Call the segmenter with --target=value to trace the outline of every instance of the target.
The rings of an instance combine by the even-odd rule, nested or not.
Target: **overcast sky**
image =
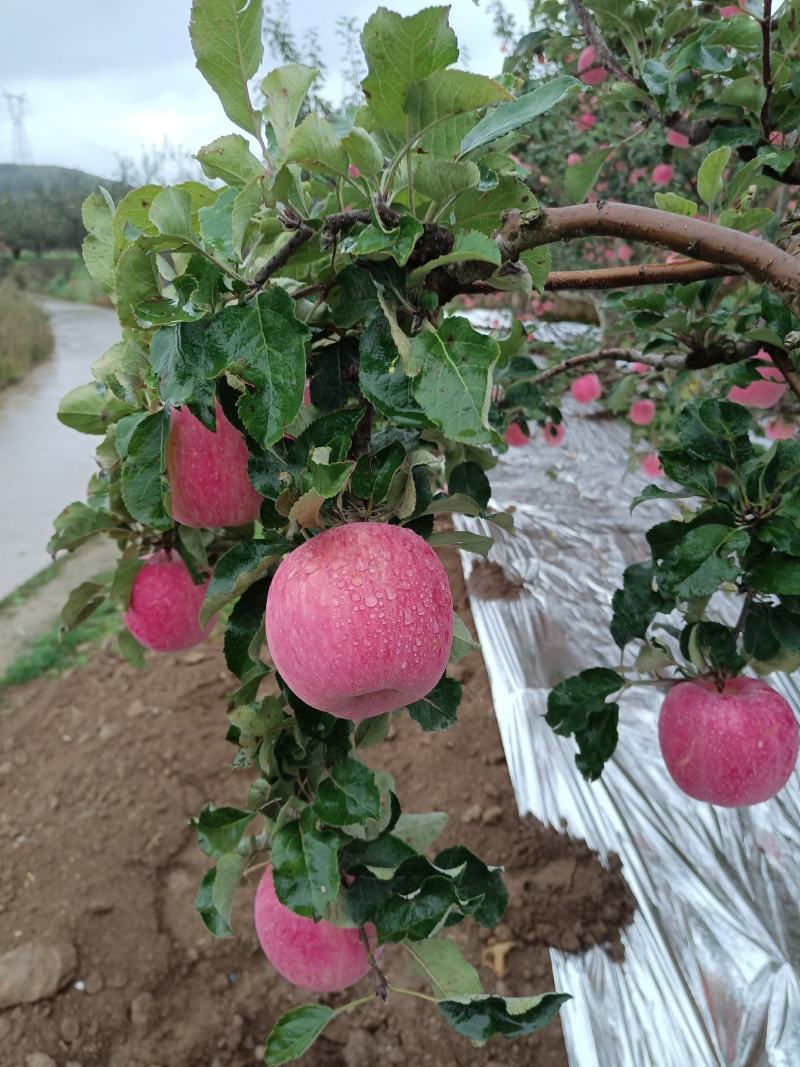
[[[189,0],[67,0],[0,0],[0,90],[27,96],[26,129],[32,162],[78,167],[105,177],[116,176],[118,153],[139,159],[142,148],[160,144],[165,137],[193,152],[213,138],[233,128],[195,66],[188,34]],[[330,95],[339,97],[341,53],[335,30],[337,17],[345,15],[363,22],[378,5],[378,0],[293,0],[291,22],[299,37],[305,27],[318,26],[327,65],[333,73]],[[499,42],[494,38],[487,0],[452,0],[451,20],[471,70],[489,74],[498,73],[502,60]],[[13,161],[12,129],[4,99],[0,99],[0,162]],[[426,0],[384,0],[385,5],[405,15],[426,6]],[[505,0],[505,6],[523,26],[527,19],[527,0]],[[268,55],[263,69],[277,64]],[[268,11],[278,7],[265,0]]]

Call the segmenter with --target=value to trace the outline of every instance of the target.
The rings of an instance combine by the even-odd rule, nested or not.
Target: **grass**
[[[46,674],[58,674],[73,666],[82,666],[87,663],[95,647],[107,636],[117,632],[120,624],[119,613],[107,601],[91,616],[72,630],[61,634],[60,623],[56,623],[47,631],[32,641],[28,647],[8,668],[0,680],[0,694],[11,686],[21,684]]]
[[[34,365],[44,360],[53,350],[54,340],[47,316],[37,305],[22,294],[12,280],[6,278],[0,284],[0,388],[22,379]]]
[[[22,605],[33,595],[59,575],[70,558],[63,554],[59,559],[52,562],[6,596],[0,600],[0,615],[8,610]]]
[[[66,250],[46,252],[39,256],[24,252],[16,261],[10,254],[0,255],[0,279],[12,279],[20,289],[74,302],[106,306],[110,306],[108,299],[97,287],[86,269],[78,252]]]

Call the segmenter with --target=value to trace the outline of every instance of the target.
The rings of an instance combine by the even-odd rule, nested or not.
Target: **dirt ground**
[[[233,689],[217,640],[179,655],[153,656],[148,670],[140,673],[109,651],[101,651],[88,667],[10,690],[0,710],[0,954],[32,942],[72,943],[78,964],[62,991],[51,999],[0,1011],[1,1067],[242,1067],[261,1060],[266,1034],[280,1013],[311,998],[276,977],[257,946],[250,916],[255,879],[241,890],[234,914],[235,940],[214,941],[193,912],[193,898],[208,861],[197,848],[186,820],[206,802],[241,804],[245,773],[228,769],[233,750],[225,741],[225,696]],[[370,761],[393,772],[405,811],[446,810],[452,815],[440,846],[462,842],[487,861],[506,865],[511,902],[505,920],[493,935],[467,922],[451,930],[482,975],[485,988],[514,996],[552,989],[548,945],[575,951],[598,942],[620,959],[619,929],[632,917],[632,901],[618,867],[606,871],[586,846],[517,814],[480,653],[473,653],[451,670],[466,684],[459,724],[444,734],[426,734],[406,716],[397,720],[391,738],[370,752]],[[479,1051],[441,1024],[435,1008],[397,996],[385,1007],[377,1003],[335,1022],[304,1061],[317,1067],[373,1067],[377,1064],[470,1067],[567,1067],[560,1024],[516,1043],[495,1039]],[[444,554],[462,617],[473,626],[455,551]],[[402,949],[389,948],[383,966],[397,984],[422,984],[406,971]],[[322,998],[335,1005],[357,993]]]

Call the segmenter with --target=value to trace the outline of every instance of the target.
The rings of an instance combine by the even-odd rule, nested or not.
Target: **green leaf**
[[[692,217],[696,216],[698,209],[698,205],[693,201],[672,192],[663,193],[661,192],[655,192],[654,197],[657,207],[663,210],[688,217]]]
[[[697,190],[700,197],[708,206],[712,205],[722,190],[723,186],[723,174],[731,158],[732,150],[728,147],[721,147],[708,154],[699,168],[697,179]]]
[[[375,917],[375,923],[380,943],[406,940],[425,940],[438,931],[458,906],[451,880],[444,876],[433,876],[424,880],[414,895],[409,897],[397,895],[390,896],[383,904]]]
[[[538,248],[525,251],[520,255],[520,259],[527,269],[530,275],[533,287],[541,296],[545,290],[545,284],[552,268],[552,259],[549,247],[543,246]]]
[[[73,629],[88,618],[102,605],[108,594],[107,586],[94,581],[85,581],[72,590],[61,612],[62,627],[67,630]]]
[[[230,914],[234,896],[240,880],[245,860],[236,853],[228,853],[220,858],[216,867],[210,869],[202,879],[195,901],[195,909],[213,936],[220,938],[233,937],[233,931],[230,925]]]
[[[176,187],[166,187],[153,199],[149,214],[150,219],[160,234],[178,239],[189,246],[197,245],[198,241],[192,227],[192,201],[187,191]]]
[[[448,662],[456,662],[473,651],[480,651],[480,644],[475,641],[466,625],[459,615],[454,612],[453,623],[453,635],[451,648]]]
[[[547,993],[536,997],[516,998],[505,998],[490,994],[467,997],[453,997],[439,1002],[438,1007],[448,1024],[460,1034],[480,1046],[497,1034],[510,1038],[520,1037],[541,1029],[554,1019],[561,1005],[570,998],[567,994]]]
[[[449,871],[462,912],[481,924],[491,928],[501,921],[508,903],[508,895],[502,877],[502,868],[488,865],[463,846],[454,846],[439,852],[434,859],[434,867]]]
[[[307,167],[325,170],[336,176],[347,175],[348,165],[347,154],[340,140],[336,136],[332,125],[320,115],[311,113],[294,129],[286,145],[285,156],[287,162],[295,162]]]
[[[112,394],[108,394],[105,389],[99,388],[96,383],[89,383],[75,388],[64,396],[58,405],[57,418],[61,423],[79,432],[89,434],[105,434],[110,424],[116,422],[123,416],[131,412],[131,406],[119,400]]]
[[[460,148],[461,154],[465,154],[527,124],[548,111],[562,100],[574,95],[583,89],[582,84],[573,77],[564,75],[547,82],[531,92],[523,95],[512,102],[500,105],[473,127],[463,140]]]
[[[746,584],[751,588],[759,592],[793,596],[800,595],[800,560],[780,553],[772,553],[765,561],[755,566],[746,579]]]
[[[271,1067],[277,1067],[301,1056],[310,1048],[337,1012],[326,1005],[310,1004],[294,1008],[280,1017],[267,1039],[264,1062]]]
[[[433,532],[428,538],[428,542],[433,546],[451,545],[475,554],[486,556],[494,544],[494,540],[491,536],[478,534],[470,531],[453,531]]]
[[[328,777],[322,779],[319,783],[313,809],[319,820],[330,825],[341,827],[356,823],[363,823],[368,819],[377,819],[380,813],[380,795],[373,772],[357,759],[345,758],[334,765]]]
[[[443,831],[448,821],[448,815],[442,811],[421,814],[407,813],[401,814],[392,831],[393,835],[417,852],[424,852]]]
[[[428,426],[428,419],[414,398],[412,384],[402,366],[400,356],[394,341],[390,324],[384,315],[378,312],[368,322],[359,340],[359,385],[364,396],[379,412],[402,426]]]
[[[95,378],[109,389],[120,399],[137,405],[144,389],[145,376],[148,370],[148,360],[144,349],[133,340],[124,340],[114,344],[92,365],[91,370]]]
[[[458,946],[451,940],[440,938],[433,938],[425,941],[407,942],[403,946],[428,982],[435,996],[442,999],[450,997],[477,995],[482,994],[481,982],[477,971],[463,956]]]
[[[654,567],[651,562],[633,564],[625,570],[623,578],[623,588],[615,591],[612,600],[613,617],[611,623],[611,634],[616,644],[622,649],[631,640],[645,638],[647,629],[656,613],[672,606],[653,587]]]
[[[341,252],[355,257],[376,257],[384,258],[391,256],[399,266],[405,266],[418,239],[424,231],[423,225],[410,215],[404,215],[401,219],[399,227],[386,231],[374,224],[365,226],[358,234],[349,236],[342,241],[340,248]]]
[[[297,914],[321,920],[336,896],[339,888],[339,875],[337,859],[339,839],[335,832],[317,829],[308,809],[303,817],[284,826],[274,835],[272,844],[273,879],[278,900]]]
[[[118,639],[118,648],[119,652],[127,662],[131,663],[136,669],[143,669],[146,665],[146,650],[133,636],[127,629],[122,629],[119,634]]]
[[[249,133],[260,134],[260,118],[253,108],[248,89],[248,81],[256,74],[263,55],[262,32],[262,0],[193,0],[189,30],[197,67],[218,97],[226,114],[235,124]]]
[[[487,508],[491,495],[491,487],[487,476],[478,464],[472,461],[466,461],[455,466],[450,473],[448,480],[448,489],[450,494],[462,494],[475,500],[482,509]]]
[[[201,625],[205,626],[210,619],[222,606],[243,593],[251,585],[264,576],[276,560],[292,549],[291,544],[271,531],[267,531],[266,539],[241,542],[230,549],[221,556],[216,565],[204,599],[200,614]]]
[[[196,157],[200,163],[204,174],[211,179],[218,178],[233,186],[245,186],[251,181],[264,175],[264,167],[251,152],[245,138],[238,134],[230,134],[218,138],[199,149]]]
[[[488,417],[492,370],[498,358],[498,347],[494,340],[477,332],[466,318],[452,316],[443,321],[438,331],[431,328],[417,335],[412,342],[411,360],[417,372],[413,385],[415,398],[427,415],[451,440],[472,444],[482,443],[491,439]]]
[[[264,615],[267,593],[266,582],[260,581],[250,585],[233,607],[225,630],[224,641],[224,656],[229,670],[239,678],[243,678],[257,663],[254,652],[254,645],[264,643]]]
[[[782,553],[800,557],[800,526],[793,520],[785,516],[774,516],[759,524],[756,533],[757,539],[761,542],[769,545]]]
[[[90,194],[82,204],[82,219],[87,232],[82,245],[83,260],[90,275],[101,290],[108,294],[113,294],[115,286],[113,222],[114,206],[107,192],[102,189]]]
[[[54,557],[59,550],[72,551],[87,540],[99,533],[113,529],[115,525],[114,519],[107,512],[94,510],[82,502],[75,502],[68,505],[54,520],[54,533],[48,544],[48,550]]]
[[[391,723],[392,714],[388,712],[383,714],[372,716],[360,722],[357,726],[354,733],[354,746],[360,748],[370,747],[383,741],[388,734]]]
[[[518,207],[524,214],[532,216],[539,213],[536,199],[526,185],[515,178],[502,176],[495,188],[483,191],[479,188],[469,190],[459,196],[453,204],[452,213],[456,230],[477,230],[489,235],[500,227],[503,213]]]
[[[585,727],[591,715],[606,708],[606,697],[622,689],[625,679],[615,671],[605,668],[590,668],[564,680],[556,685],[548,696],[546,720],[556,733],[566,736]]]
[[[421,155],[413,158],[412,178],[414,191],[436,203],[444,202],[466,191],[477,187],[480,180],[480,171],[474,163],[466,161],[457,162],[439,159],[433,156]]]
[[[405,134],[407,121],[405,108],[407,95],[412,85],[454,62],[459,57],[456,36],[448,24],[448,7],[431,7],[405,18],[382,7],[368,19],[362,31],[361,42],[369,73],[362,83],[372,120],[392,133]]]
[[[266,101],[265,115],[273,129],[278,146],[284,152],[295,126],[299,111],[318,73],[316,69],[297,63],[292,63],[270,71],[262,82],[261,88]]]
[[[424,697],[408,705],[409,714],[426,732],[443,730],[455,724],[457,717],[457,710],[461,699],[462,685],[454,679],[443,676],[434,689]]]
[[[376,177],[381,173],[384,163],[384,156],[383,152],[378,144],[368,131],[355,124],[342,139],[342,145],[347,153],[350,163],[358,169],[364,177]]]
[[[254,817],[254,812],[228,807],[216,807],[212,804],[206,804],[199,815],[191,821],[196,830],[198,847],[207,855],[214,859],[236,850],[247,827]]]
[[[427,275],[434,269],[452,263],[468,261],[474,261],[485,262],[499,267],[501,263],[501,255],[499,247],[491,238],[477,231],[468,231],[457,234],[452,251],[427,262],[414,270],[409,277],[409,284],[413,287],[419,286]]]
[[[735,551],[744,552],[749,542],[749,537],[744,530],[732,531],[730,527],[711,523],[690,529],[674,548],[665,555],[656,573],[656,580],[659,590],[684,598],[708,596],[715,593],[721,583],[733,580],[739,572],[738,565],[728,557]]]
[[[247,431],[265,448],[282,437],[284,430],[299,412],[305,385],[305,343],[311,332],[296,318],[294,303],[285,291],[277,287],[271,287],[246,306],[227,308],[213,319],[206,335],[206,344],[210,346],[209,365],[218,365],[221,361],[255,388],[241,396],[236,405]]]
[[[357,496],[374,504],[380,503],[386,499],[395,473],[405,460],[405,450],[400,442],[396,441],[374,455],[367,454],[359,458],[351,480],[351,491]]]
[[[216,389],[215,380],[225,368],[229,355],[222,346],[209,344],[207,323],[180,323],[157,330],[152,339],[150,358],[153,369],[159,377],[159,394],[164,403],[173,406],[181,406],[190,402],[205,424],[213,418]]]
[[[121,492],[126,507],[132,518],[139,522],[157,529],[166,529],[172,524],[164,506],[164,468],[165,448],[169,425],[168,413],[163,409],[148,416],[138,423],[131,437],[121,475]]]
[[[481,75],[453,69],[437,71],[426,78],[411,85],[407,94],[405,107],[409,118],[409,131],[413,139],[425,131],[419,142],[427,152],[439,157],[446,158],[457,156],[464,133],[472,126],[471,113],[495,103],[513,100],[512,94],[495,80]]]
[[[476,501],[470,497],[461,494],[440,495],[433,499],[426,511],[430,515],[459,513],[473,517],[477,517],[481,510]]]
[[[136,328],[138,324],[134,309],[141,303],[149,299],[160,296],[155,257],[150,255],[136,244],[131,244],[122,253],[117,262],[115,287],[117,296],[117,312],[122,325]]]
[[[344,489],[355,467],[355,461],[341,461],[332,463],[316,462],[313,458],[309,460],[308,469],[312,489],[324,499],[335,498]],[[329,451],[329,449],[318,449],[317,452]]]
[[[613,146],[588,155],[580,162],[567,167],[565,178],[565,192],[570,201],[580,203],[584,201],[589,191],[593,188],[608,157],[614,151]]]

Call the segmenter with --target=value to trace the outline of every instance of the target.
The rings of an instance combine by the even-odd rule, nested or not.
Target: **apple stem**
[[[388,981],[386,977],[381,970],[376,960],[372,950],[368,934],[364,926],[359,926],[359,936],[366,949],[368,955],[369,963],[375,977],[376,985],[375,994],[384,1004],[387,1003],[390,989]]]

